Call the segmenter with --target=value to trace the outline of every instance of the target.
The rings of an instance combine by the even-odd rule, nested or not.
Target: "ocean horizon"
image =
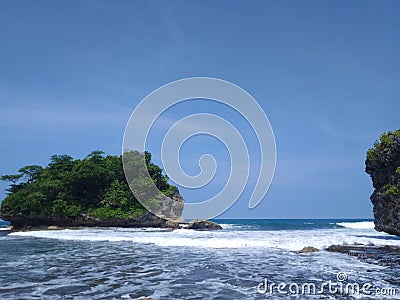
[[[305,299],[400,299],[399,255],[394,256],[387,265],[371,257],[362,258],[345,254],[323,251],[332,245],[391,247],[400,247],[400,238],[375,231],[372,219],[215,219],[224,229],[217,231],[198,231],[183,229],[137,228],[92,228],[22,231],[0,236],[0,296],[4,299],[143,299],[149,297],[156,299],[284,299],[288,297]],[[331,292],[323,283],[358,284],[362,292],[339,290]],[[297,252],[307,246],[315,247],[319,252],[301,254]],[[367,284],[371,285],[368,296],[363,292],[362,287]],[[315,291],[301,291],[304,286],[315,286]],[[286,289],[279,291],[273,285],[286,284]],[[376,293],[385,290],[391,292],[389,296]]]

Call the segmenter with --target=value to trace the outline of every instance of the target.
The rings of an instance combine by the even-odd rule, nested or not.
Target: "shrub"
[[[71,217],[75,217],[79,216],[82,212],[82,207],[79,205],[68,205],[65,212],[66,216]]]
[[[398,188],[396,186],[392,185],[386,185],[385,187],[386,191],[385,189],[385,195],[388,196],[396,196],[400,194],[400,192]]]

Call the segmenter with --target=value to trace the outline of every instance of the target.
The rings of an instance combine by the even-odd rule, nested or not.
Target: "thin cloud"
[[[124,107],[112,105],[108,106],[100,106],[86,105],[71,103],[72,104],[44,105],[42,102],[40,105],[33,107],[30,105],[3,107],[0,112],[0,126],[10,128],[19,128],[27,126],[47,126],[52,127],[62,125],[73,127],[92,126],[115,126],[124,125],[128,118],[130,111]]]

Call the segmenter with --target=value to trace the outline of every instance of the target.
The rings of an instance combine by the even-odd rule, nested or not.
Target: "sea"
[[[217,231],[197,231],[185,229],[127,228],[91,228],[52,230],[23,231],[0,235],[0,299],[208,299],[400,299],[400,255],[395,253],[383,261],[367,253],[365,257],[324,251],[330,245],[367,246],[400,246],[400,238],[375,231],[372,220],[349,220],[327,219],[287,220],[283,219],[263,220],[221,220],[216,220],[224,229]],[[323,251],[311,253],[297,253],[305,246],[311,246]]]

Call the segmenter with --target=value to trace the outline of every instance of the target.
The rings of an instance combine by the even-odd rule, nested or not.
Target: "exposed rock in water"
[[[368,150],[366,162],[366,171],[371,177],[375,189],[370,198],[373,205],[375,228],[378,231],[383,231],[387,233],[400,236],[400,130],[396,130],[398,131],[385,133],[381,135],[380,140],[375,142],[374,147]]]
[[[305,247],[299,251],[297,252],[300,253],[308,253],[319,252],[320,250],[314,247],[310,246],[307,246]]]
[[[186,228],[188,229],[203,230],[220,230],[223,228],[218,224],[216,223],[211,221],[205,220],[196,219],[191,221]]]
[[[384,246],[362,245],[332,245],[325,249],[325,250],[329,252],[334,252],[341,253],[356,257],[362,260],[383,266],[389,266],[392,268],[398,268],[400,265],[400,261],[399,257],[400,253],[400,247],[396,246],[390,246],[388,245]]]
[[[164,227],[175,229],[179,229],[181,228],[180,223],[181,222],[176,222],[167,220]]]

